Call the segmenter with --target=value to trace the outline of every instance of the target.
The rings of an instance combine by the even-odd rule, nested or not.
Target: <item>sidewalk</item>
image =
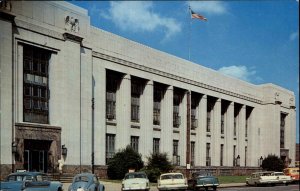
[[[121,183],[108,182],[102,181],[101,180],[101,185],[102,183],[105,187],[105,191],[121,191]],[[247,185],[244,183],[230,183],[228,184],[220,184],[219,188],[234,187],[242,187]],[[64,191],[68,191],[68,186],[69,188],[70,183],[64,183],[63,185],[63,189]],[[155,186],[151,186],[150,191],[157,191],[157,187]]]

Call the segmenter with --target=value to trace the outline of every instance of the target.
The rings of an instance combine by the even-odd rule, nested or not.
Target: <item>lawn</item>
[[[218,176],[217,178],[219,179],[219,183],[221,184],[234,183],[245,183],[247,177],[250,177],[248,176]]]

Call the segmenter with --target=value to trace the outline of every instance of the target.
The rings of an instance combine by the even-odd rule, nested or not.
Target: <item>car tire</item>
[[[213,190],[216,191],[217,189],[216,185],[215,187],[214,185]]]

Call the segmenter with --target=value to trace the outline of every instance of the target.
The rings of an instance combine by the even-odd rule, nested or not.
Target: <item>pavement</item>
[[[105,187],[105,190],[108,191],[121,191],[121,183],[110,182],[102,181],[101,180],[101,185],[102,183]],[[219,188],[238,187],[242,187],[247,185],[244,183],[229,183],[227,184],[221,184],[220,183]],[[68,191],[68,186],[69,188],[70,183],[64,183],[63,185],[63,189],[64,191]],[[158,191],[156,186],[151,186],[150,189],[150,191]]]

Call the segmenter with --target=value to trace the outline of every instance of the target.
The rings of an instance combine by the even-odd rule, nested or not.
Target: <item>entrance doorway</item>
[[[24,169],[28,170],[26,171],[30,171],[47,172],[48,170],[48,155],[51,144],[51,141],[39,140],[33,140],[25,139],[24,142]]]

